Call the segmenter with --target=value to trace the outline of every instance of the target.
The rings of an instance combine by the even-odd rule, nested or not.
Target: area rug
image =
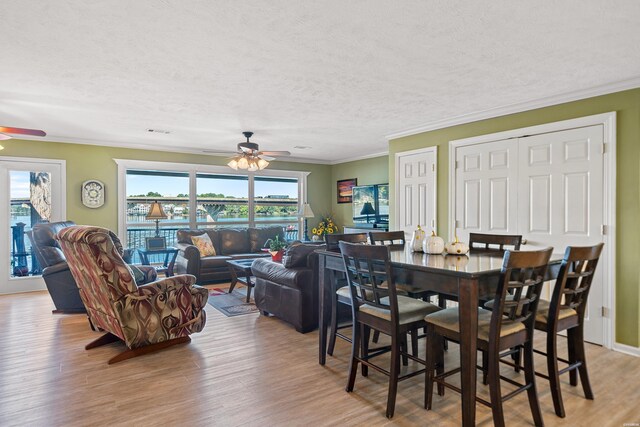
[[[246,288],[235,289],[230,295],[226,289],[215,288],[209,290],[209,294],[208,303],[226,316],[230,317],[254,313],[259,312],[252,298],[247,304],[246,302]]]

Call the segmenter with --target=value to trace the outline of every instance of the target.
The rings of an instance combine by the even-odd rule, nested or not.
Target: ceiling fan
[[[261,170],[265,168],[269,165],[269,161],[273,160],[277,157],[288,156],[292,153],[288,151],[261,151],[257,143],[249,142],[254,132],[242,132],[246,139],[246,141],[237,144],[237,152],[220,152],[209,150],[203,151],[212,154],[218,154],[222,155],[235,154],[228,163],[228,166],[234,169],[244,169],[251,171]]]
[[[5,140],[13,138],[11,135],[27,135],[43,137],[47,135],[44,131],[40,130],[22,128],[10,127],[6,127],[0,126],[0,140]]]

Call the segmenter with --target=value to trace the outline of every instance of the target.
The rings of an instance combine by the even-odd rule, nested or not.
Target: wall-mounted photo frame
[[[352,203],[352,188],[357,185],[357,178],[351,178],[353,179],[337,180],[337,203]]]
[[[147,237],[145,238],[146,244],[146,249],[150,251],[158,250],[162,250],[166,249],[166,241],[165,237]]]

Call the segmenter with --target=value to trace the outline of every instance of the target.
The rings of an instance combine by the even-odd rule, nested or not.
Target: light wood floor
[[[400,383],[395,417],[390,421],[384,417],[388,379],[374,371],[368,378],[358,377],[354,393],[344,392],[349,349],[347,343],[339,341],[334,355],[323,368],[317,362],[317,332],[301,335],[281,321],[255,314],[228,318],[207,305],[208,323],[203,333],[193,335],[190,344],[108,366],[106,361],[124,348],[118,343],[85,352],[84,345],[99,335],[91,331],[84,315],[51,315],[52,304],[47,292],[0,296],[0,425],[56,426],[95,425],[259,425],[264,426],[287,425],[313,426],[332,425],[460,425],[460,398],[449,390],[444,398],[434,397],[434,411],[423,410],[423,375]],[[562,420],[555,416],[547,383],[539,379],[538,388],[546,426],[618,426],[640,422],[640,359],[592,346],[588,347],[589,367],[596,400],[588,401],[582,397],[582,389],[569,386],[567,375],[564,379],[563,388],[568,419]],[[525,393],[505,403],[508,426],[533,425]],[[490,409],[478,405],[477,424],[487,426],[492,425]],[[446,357],[448,367],[456,363],[457,346],[452,345]],[[543,359],[536,359],[539,370],[544,370]],[[479,385],[480,392],[488,396],[487,387]],[[515,375],[505,366],[505,374]]]

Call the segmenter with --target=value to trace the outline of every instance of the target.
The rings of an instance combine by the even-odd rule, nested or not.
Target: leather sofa
[[[257,307],[263,315],[272,315],[292,325],[298,332],[303,333],[310,332],[318,327],[318,255],[314,250],[323,249],[325,245],[295,244],[287,248],[282,263],[277,263],[267,259],[256,259],[252,265],[252,271],[256,279],[254,294],[254,299]]]
[[[75,225],[73,221],[64,221],[60,222],[35,224],[29,234],[36,257],[43,270],[42,275],[57,312],[68,313],[79,313],[86,312],[85,306],[81,301],[77,285],[72,275],[65,257],[56,238],[57,234],[63,229]],[[147,266],[136,266],[135,270],[137,283],[142,284],[154,281],[158,277],[154,268]],[[120,255],[124,257],[128,254],[123,248],[119,239],[113,232],[108,231]]]
[[[195,276],[199,285],[219,281],[230,280],[230,275],[226,260],[245,259],[261,257],[270,258],[270,254],[261,250],[269,239],[273,239],[277,236],[284,241],[284,234],[282,226],[271,226],[273,227],[234,229],[227,228],[215,229],[190,229],[178,230],[176,238],[177,242],[174,246],[179,250],[175,261],[174,270],[175,274],[190,274]],[[201,257],[198,249],[192,242],[191,237],[205,234],[209,235],[217,255]]]

